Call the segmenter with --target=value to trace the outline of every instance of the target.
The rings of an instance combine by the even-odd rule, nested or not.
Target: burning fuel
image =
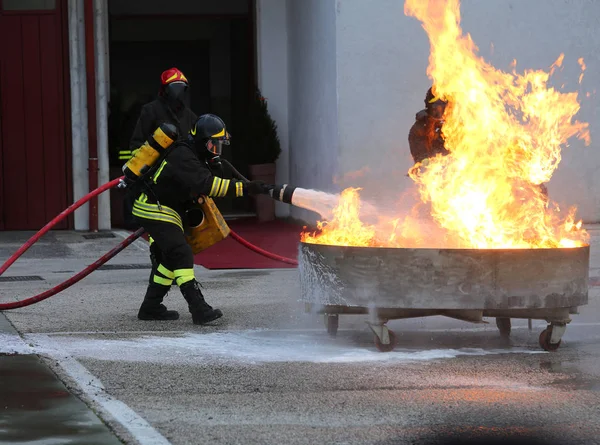
[[[564,212],[545,197],[542,186],[550,180],[561,160],[561,150],[570,138],[579,138],[590,144],[588,124],[574,119],[580,108],[577,92],[561,92],[549,85],[550,75],[565,61],[562,53],[548,70],[527,70],[518,74],[515,61],[510,73],[493,66],[478,55],[478,49],[469,34],[464,34],[460,26],[460,0],[406,0],[404,13],[420,21],[430,40],[430,53],[427,73],[432,81],[435,95],[448,102],[443,118],[442,133],[449,156],[436,156],[426,165],[417,164],[409,172],[421,200],[429,209],[431,223],[428,227],[420,220],[410,215],[380,215],[376,224],[366,224],[358,189],[345,189],[329,220],[319,223],[318,233],[303,233],[302,241],[310,243],[359,246],[404,247],[520,248],[541,248],[574,247],[586,244],[588,235],[575,220],[575,208]],[[584,75],[584,59],[577,59]],[[437,237],[433,239],[427,231],[433,228]]]

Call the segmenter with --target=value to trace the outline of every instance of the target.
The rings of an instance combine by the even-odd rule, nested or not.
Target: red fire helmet
[[[168,85],[168,84],[176,81],[180,81],[188,83],[188,80],[180,70],[174,67],[164,71],[161,75],[161,79],[162,85]]]

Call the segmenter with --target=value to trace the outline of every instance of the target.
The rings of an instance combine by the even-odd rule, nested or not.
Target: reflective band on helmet
[[[226,135],[225,128],[223,128],[220,132],[215,134],[211,135],[211,138],[215,138],[224,137]]]
[[[192,269],[179,269],[174,271],[175,279],[177,285],[180,286],[190,281],[194,280],[195,276],[194,275],[194,270]]]

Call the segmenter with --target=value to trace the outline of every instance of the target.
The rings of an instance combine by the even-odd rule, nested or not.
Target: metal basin
[[[540,343],[544,349],[558,348],[566,324],[570,322],[569,314],[577,313],[577,307],[588,303],[589,246],[557,249],[432,249],[377,248],[336,246],[301,243],[299,249],[299,271],[301,286],[301,297],[307,306],[307,311],[325,313],[328,332],[334,336],[337,329],[337,313],[374,314],[379,321],[369,323],[379,342],[378,348],[385,350],[389,337],[385,322],[390,319],[407,318],[441,315],[473,322],[482,322],[482,317],[495,317],[502,335],[510,334],[510,318],[546,319],[550,325],[540,336]]]
[[[562,308],[588,304],[589,246],[565,249],[426,249],[373,248],[334,246],[300,243],[299,270],[303,301],[326,305],[369,306],[389,308],[436,309],[499,309]]]

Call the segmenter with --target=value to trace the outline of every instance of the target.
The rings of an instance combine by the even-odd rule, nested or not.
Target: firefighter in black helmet
[[[415,163],[421,163],[426,160],[439,154],[444,156],[449,153],[444,144],[444,140],[442,135],[443,117],[447,104],[447,102],[434,95],[433,88],[429,88],[426,94],[425,103],[425,108],[416,114],[416,121],[411,128],[408,136],[411,154]]]
[[[173,282],[178,286],[188,305],[194,324],[203,324],[220,318],[223,314],[219,309],[214,309],[206,302],[194,275],[192,249],[185,239],[184,230],[186,226],[187,214],[203,196],[214,197],[242,197],[247,195],[268,194],[272,187],[259,181],[243,182],[215,175],[213,170],[224,145],[228,145],[230,138],[224,122],[217,116],[210,114],[200,116],[185,139],[180,139],[172,145],[168,154],[150,178],[148,189],[139,195],[133,206],[133,214],[154,240],[156,259],[144,300],[139,310],[138,318],[142,320],[174,320],[180,316],[176,311],[168,310],[162,303]]]
[[[442,131],[442,127],[444,123],[444,115],[448,102],[433,93],[434,87],[430,87],[426,93],[425,104],[425,108],[416,114],[416,121],[411,128],[408,137],[411,154],[415,163],[421,163],[426,164],[429,158],[435,157],[439,154],[445,156],[450,153],[445,147]],[[538,185],[540,191],[546,203],[548,203],[548,191],[546,185],[542,183]]]

